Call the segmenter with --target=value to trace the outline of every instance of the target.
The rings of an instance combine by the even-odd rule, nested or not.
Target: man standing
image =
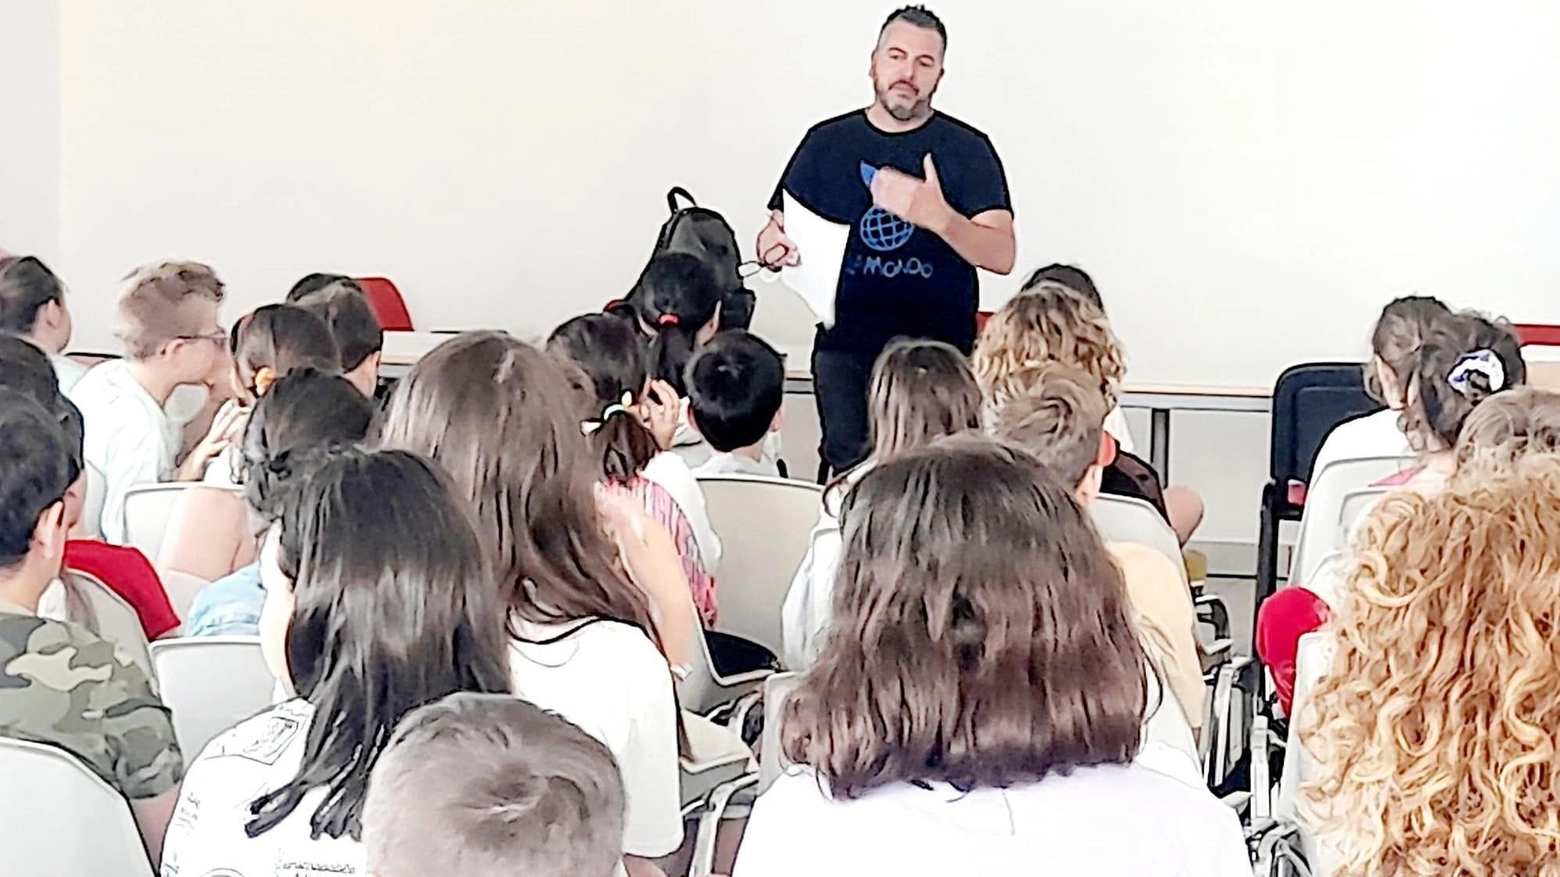
[[[822,457],[837,472],[861,462],[868,450],[867,393],[873,363],[890,340],[902,336],[939,339],[969,353],[975,340],[978,299],[977,267],[1007,275],[1013,268],[1015,251],[1012,210],[1004,172],[990,140],[979,131],[930,107],[944,71],[946,28],[925,6],[908,6],[893,12],[882,27],[869,69],[876,96],[872,106],[813,126],[795,152],[770,202],[771,218],[757,239],[758,258],[771,267],[799,264],[806,257],[786,235],[782,191],[822,217],[852,226],[837,289],[834,326],[818,326],[811,366],[823,434]]]

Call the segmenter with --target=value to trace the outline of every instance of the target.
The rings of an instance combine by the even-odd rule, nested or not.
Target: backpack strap
[[[679,186],[670,189],[667,195],[667,201],[670,212],[675,215],[683,209],[678,202],[679,197],[687,201],[689,207],[696,207],[697,203],[693,196],[684,188]]]

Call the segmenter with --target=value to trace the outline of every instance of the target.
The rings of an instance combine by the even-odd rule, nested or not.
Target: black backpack
[[[668,253],[686,253],[696,256],[708,267],[724,290],[720,324],[723,329],[747,329],[750,325],[757,297],[744,286],[740,250],[733,229],[720,213],[712,209],[699,206],[687,189],[676,187],[668,191],[667,200],[671,214],[661,229],[651,258]],[[680,205],[679,199],[686,200],[686,206]]]

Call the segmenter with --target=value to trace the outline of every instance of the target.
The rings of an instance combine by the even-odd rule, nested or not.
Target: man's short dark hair
[[[17,391],[0,386],[0,569],[12,568],[27,557],[35,529],[43,512],[60,501],[79,475],[79,467],[74,464],[57,418],[36,401]]]
[[[933,12],[925,6],[917,4],[901,7],[890,14],[880,29],[880,37],[891,24],[901,21],[914,26],[933,30],[937,32],[942,41],[944,53],[947,47],[947,30],[941,19]]]
[[[0,256],[0,331],[28,334],[34,329],[40,310],[51,301],[64,301],[64,288],[60,280],[42,261],[32,256]]]
[[[294,284],[283,300],[287,303],[295,303],[303,297],[332,285],[343,284],[362,293],[361,286],[352,278],[346,275],[330,273],[315,272],[304,276]]]
[[[731,452],[763,441],[783,403],[785,374],[783,358],[772,346],[746,331],[727,331],[717,335],[690,362],[685,381],[689,394],[691,419],[710,445],[718,451]]]
[[[381,351],[383,347],[383,329],[360,286],[349,278],[339,278],[296,297],[289,293],[288,302],[317,315],[329,326],[337,342],[343,372],[350,372],[357,368],[370,356]]]

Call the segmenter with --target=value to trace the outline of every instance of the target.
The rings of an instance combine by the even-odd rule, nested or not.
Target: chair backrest
[[[155,562],[177,503],[185,490],[202,485],[193,481],[136,485],[126,492],[124,507],[126,544],[139,550],[148,558]]]
[[[414,327],[403,297],[396,285],[389,278],[379,277],[364,277],[355,279],[363,291],[383,330],[390,331],[412,331]]]
[[[818,485],[806,482],[747,476],[732,475],[700,478],[711,523],[723,545],[723,557],[716,575],[719,591],[718,630],[761,644],[776,655],[782,655],[781,610],[791,579],[807,551],[811,531],[818,520],[822,491]]]
[[[1516,333],[1522,345],[1553,346],[1560,347],[1560,325],[1544,324],[1515,324],[1511,327]]]
[[[1332,634],[1318,631],[1306,634],[1299,639],[1296,663],[1295,692],[1287,739],[1285,762],[1274,806],[1274,816],[1292,820],[1296,818],[1300,789],[1316,778],[1316,765],[1300,742],[1300,729],[1307,716],[1306,704],[1328,669],[1336,652],[1338,642]],[[1338,858],[1337,851],[1318,843],[1314,835],[1302,830],[1301,847],[1315,874],[1334,874]]]
[[[1338,544],[1340,548],[1346,546],[1349,538],[1354,532],[1363,518],[1392,489],[1381,487],[1366,487],[1346,492],[1343,498],[1338,517]]]
[[[95,576],[75,570],[67,570],[45,592],[39,603],[39,613],[41,617],[72,622],[81,625],[113,645],[122,656],[140,668],[150,680],[155,678],[147,640],[137,612],[121,597]]]
[[[107,494],[106,478],[100,468],[93,463],[87,462],[84,467],[86,476],[84,500],[80,520],[80,524],[88,538],[98,539],[102,537],[101,519]]]
[[[1177,536],[1157,510],[1146,502],[1135,498],[1101,494],[1089,505],[1088,512],[1101,536],[1108,542],[1127,542],[1140,544],[1164,554],[1180,572],[1184,581],[1186,574],[1185,562]]]
[[[1270,460],[1270,478],[1281,486],[1291,480],[1306,483],[1310,481],[1312,464],[1325,438],[1338,424],[1355,417],[1378,410],[1381,406],[1366,394],[1363,383],[1363,366],[1359,363],[1313,363],[1294,366],[1283,372],[1276,383],[1273,397]]]
[[[781,752],[781,726],[785,701],[799,685],[803,677],[801,673],[788,672],[771,675],[765,681],[763,687],[764,723],[759,745],[760,778],[758,788],[760,794],[768,789],[784,770],[788,763]]]
[[[1332,461],[1320,472],[1314,474],[1309,485],[1299,535],[1292,556],[1290,575],[1290,584],[1304,584],[1313,572],[1317,560],[1342,548],[1340,524],[1345,496],[1352,491],[1369,487],[1376,482],[1414,465],[1413,458],[1394,456],[1378,456]]]
[[[276,681],[265,662],[258,637],[198,637],[159,640],[151,645],[151,656],[156,666],[163,700],[172,712],[175,732],[187,762],[192,762],[213,737],[270,706]]]
[[[4,776],[4,792],[0,796],[0,841],[6,877],[151,877],[152,870],[139,832],[125,798],[69,752],[49,745],[0,737],[0,776]]]

